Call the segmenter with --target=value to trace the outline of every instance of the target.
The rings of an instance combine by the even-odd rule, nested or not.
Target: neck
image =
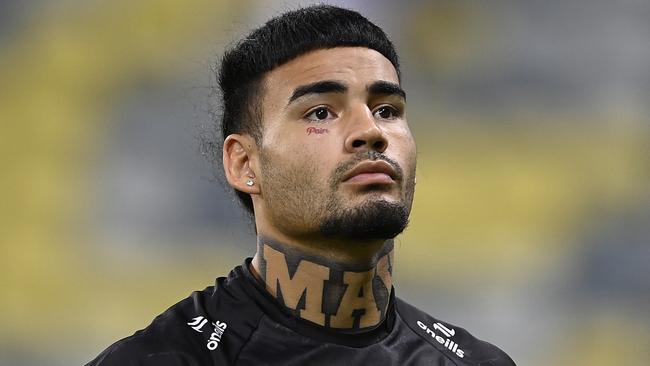
[[[348,257],[328,253],[320,256],[315,250],[306,251],[301,245],[281,243],[264,237],[258,237],[257,252],[252,263],[252,271],[266,286],[267,291],[299,317],[328,328],[345,329],[360,329],[372,327],[379,324],[386,316],[392,287],[393,241],[389,240],[374,247],[370,255],[354,260],[339,260]]]

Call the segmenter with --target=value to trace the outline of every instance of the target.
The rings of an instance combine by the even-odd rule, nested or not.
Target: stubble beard
[[[333,173],[329,183],[331,192],[330,198],[327,205],[327,215],[320,225],[320,231],[323,236],[341,240],[370,241],[391,239],[397,236],[407,227],[414,193],[414,169],[409,169],[406,175],[399,164],[384,154],[374,151],[357,154],[355,158],[339,165]],[[389,201],[381,196],[391,188],[384,185],[369,185],[360,189],[359,194],[364,194],[364,201],[357,206],[347,207],[343,204],[343,200],[335,193],[340,193],[342,179],[348,171],[363,160],[383,160],[392,166],[395,172],[395,179],[397,184],[401,185],[400,196],[397,201]]]
[[[408,224],[413,194],[413,187],[407,183],[404,189],[404,195],[399,201],[389,201],[381,197],[382,187],[368,187],[363,194],[368,195],[368,199],[358,206],[347,208],[333,194],[327,205],[327,215],[321,223],[319,228],[322,236],[333,239],[357,241],[368,241],[392,239],[404,231]]]
[[[349,161],[338,166],[331,177],[327,189],[321,190],[321,194],[317,193],[319,183],[309,178],[315,176],[317,170],[313,167],[278,169],[277,160],[267,155],[262,158],[262,167],[266,183],[274,185],[266,191],[267,203],[275,218],[274,222],[286,232],[293,232],[297,234],[318,233],[321,237],[341,241],[363,241],[386,240],[396,237],[407,227],[414,193],[414,171],[409,175],[404,175],[398,164],[382,154],[366,154],[361,154]],[[386,160],[398,171],[398,184],[402,185],[399,200],[389,201],[381,196],[388,190],[385,186],[373,185],[364,188],[362,194],[367,196],[364,202],[354,207],[347,207],[340,191],[341,177],[350,169],[361,161],[368,159],[375,160]]]

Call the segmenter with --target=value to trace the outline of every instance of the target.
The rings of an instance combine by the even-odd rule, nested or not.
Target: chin
[[[402,201],[393,199],[387,200],[378,195],[376,199],[366,199],[358,204],[351,207],[329,207],[327,212],[329,216],[324,219],[320,227],[320,231],[324,236],[346,240],[367,240],[380,239],[385,240],[394,238],[402,232],[408,224],[408,219],[411,207]]]

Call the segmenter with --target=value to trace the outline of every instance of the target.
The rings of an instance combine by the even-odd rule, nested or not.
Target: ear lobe
[[[256,179],[256,175],[251,165],[251,160],[253,152],[251,148],[254,144],[251,137],[247,135],[231,134],[225,140],[223,146],[223,163],[225,176],[230,186],[239,191],[250,194],[260,194],[259,185]]]

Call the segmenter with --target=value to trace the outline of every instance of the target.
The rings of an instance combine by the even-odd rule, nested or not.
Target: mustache
[[[403,171],[397,162],[386,155],[375,151],[370,151],[366,152],[362,152],[358,153],[351,159],[338,165],[334,171],[331,180],[331,185],[334,187],[342,181],[345,174],[355,166],[361,162],[367,160],[375,161],[380,160],[384,161],[389,164],[396,171],[396,180],[401,181],[403,177]]]

